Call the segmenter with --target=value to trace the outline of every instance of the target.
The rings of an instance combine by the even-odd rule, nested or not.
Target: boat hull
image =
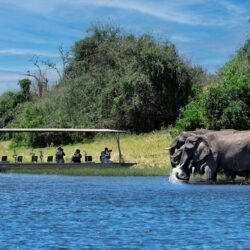
[[[59,169],[78,168],[84,168],[88,167],[99,168],[127,168],[132,166],[136,164],[137,163],[108,163],[104,164],[104,163],[85,162],[83,163],[63,163],[59,164],[55,163],[0,163],[0,171],[8,170],[13,169],[28,169],[26,168],[33,169]]]

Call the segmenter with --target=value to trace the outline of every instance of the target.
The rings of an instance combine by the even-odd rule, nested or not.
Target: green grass
[[[107,168],[109,167],[101,168],[95,168],[85,167],[87,168],[75,169],[72,168],[68,169],[35,169],[26,168],[22,169],[15,169],[7,171],[7,172],[12,173],[16,173],[37,174],[62,175],[77,176],[165,176],[167,175],[167,171],[165,169],[161,168],[135,168],[137,167],[129,168]]]
[[[131,168],[102,168],[104,169],[97,168],[75,169],[54,169],[48,170],[38,169],[34,170],[26,169],[21,170],[21,172],[30,173],[63,174],[68,175],[99,175],[120,176],[118,175],[127,176],[143,176],[168,175],[171,170],[168,151],[166,149],[170,144],[172,139],[167,130],[162,130],[138,135],[132,134],[124,134],[120,135],[120,141],[122,153],[125,162],[136,162],[137,164]],[[99,162],[100,152],[106,147],[112,149],[112,161],[118,162],[119,156],[116,141],[114,135],[99,135],[92,141],[86,142],[83,144],[65,145],[61,145],[66,153],[65,161],[66,163],[71,161],[71,157],[75,150],[75,149],[79,148],[83,154],[85,150],[88,155],[93,155],[93,162]],[[11,141],[3,142],[0,142],[0,155],[8,155],[8,160],[14,163],[14,158],[12,157],[14,150],[10,148]],[[39,156],[41,151],[43,151],[44,159],[45,160],[49,154],[55,156],[57,147],[48,147],[44,148],[37,148],[32,150]],[[31,148],[18,147],[20,148],[15,148],[16,154],[24,156],[24,162],[30,162],[31,158]],[[14,170],[11,172],[20,172],[20,170]]]

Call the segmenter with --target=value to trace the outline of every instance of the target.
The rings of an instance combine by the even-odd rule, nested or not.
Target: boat
[[[53,169],[58,168],[56,169],[75,168],[84,168],[88,167],[97,168],[105,168],[130,167],[136,164],[135,162],[124,162],[121,150],[120,141],[120,134],[127,132],[122,130],[104,129],[97,129],[75,128],[1,128],[0,133],[52,133],[50,132],[57,133],[76,133],[74,132],[81,133],[111,133],[115,135],[115,137],[119,154],[119,162],[111,162],[107,163],[99,162],[92,162],[92,156],[85,156],[85,161],[81,163],[56,163],[48,160],[47,162],[38,162],[37,155],[35,160],[29,163],[19,161],[15,158],[15,162],[9,162],[5,160],[0,161],[0,171],[5,172],[3,171],[14,169],[19,169],[23,168],[27,169]]]

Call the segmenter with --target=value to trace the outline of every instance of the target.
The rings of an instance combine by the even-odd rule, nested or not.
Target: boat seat
[[[53,156],[49,156],[48,155],[47,160],[48,163],[53,162]]]
[[[92,162],[92,156],[87,156],[86,154],[85,158],[85,162]]]
[[[38,156],[34,155],[32,157],[32,161],[31,159],[32,163],[39,161],[38,160]]]
[[[17,162],[20,163],[22,163],[23,159],[23,156],[18,156],[17,158]]]
[[[6,156],[2,156],[1,161],[2,162],[7,162],[8,157]]]

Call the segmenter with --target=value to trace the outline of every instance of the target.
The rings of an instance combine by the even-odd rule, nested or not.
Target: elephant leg
[[[248,171],[247,170],[245,177],[245,181],[247,181],[247,183],[250,179],[250,172]]]
[[[236,177],[236,173],[234,172],[232,172],[231,175],[231,180],[234,181],[235,181]]]
[[[232,177],[231,173],[225,172],[225,174],[227,181],[231,181],[232,179]]]
[[[205,172],[206,180],[209,182],[216,182],[217,178],[217,172],[212,170],[210,167],[206,166],[205,168]]]

